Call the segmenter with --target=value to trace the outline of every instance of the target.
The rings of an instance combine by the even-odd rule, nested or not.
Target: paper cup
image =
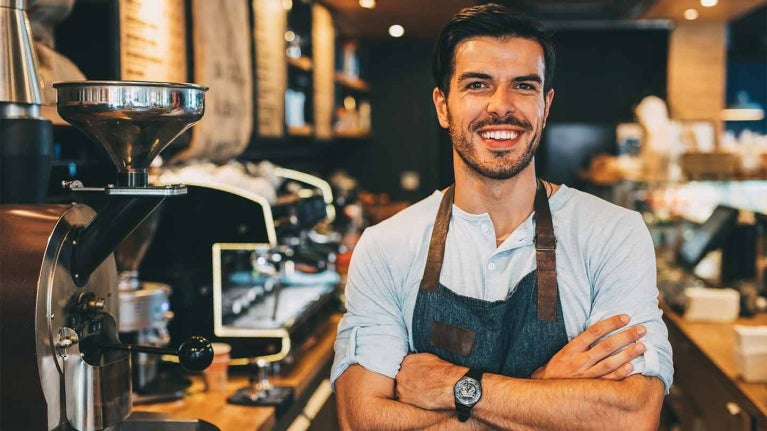
[[[214,352],[214,357],[210,366],[203,371],[206,391],[211,392],[215,392],[226,391],[228,380],[228,369],[230,357],[231,346],[225,343],[212,343],[212,347]]]

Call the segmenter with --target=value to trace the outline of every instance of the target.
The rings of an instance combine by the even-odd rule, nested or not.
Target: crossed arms
[[[628,316],[618,315],[598,322],[573,339],[527,380],[486,373],[483,377],[483,397],[473,409],[471,419],[464,423],[457,421],[452,391],[454,383],[468,370],[425,353],[406,355],[395,380],[370,371],[359,365],[350,365],[335,383],[340,424],[343,430],[409,430],[413,429],[456,430],[510,429],[519,430],[592,430],[613,429],[656,430],[664,393],[663,383],[657,378],[631,374],[633,370],[630,361],[644,353],[644,346],[639,340],[646,332],[642,325],[634,326],[602,339],[606,335],[628,325]]]

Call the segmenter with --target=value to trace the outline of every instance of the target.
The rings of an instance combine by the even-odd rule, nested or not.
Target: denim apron
[[[439,208],[431,238],[426,266],[416,301],[412,325],[415,352],[429,352],[451,363],[511,377],[528,378],[538,368],[544,364],[568,342],[556,281],[555,242],[548,200],[544,187],[539,180],[534,204],[535,222],[536,269],[524,276],[505,300],[487,301],[460,295],[439,283],[439,279],[453,203],[454,184],[446,190]]]

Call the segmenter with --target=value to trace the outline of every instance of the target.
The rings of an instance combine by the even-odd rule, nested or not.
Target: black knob
[[[212,362],[214,354],[211,343],[205,338],[200,336],[192,336],[186,340],[179,346],[178,355],[180,364],[186,369],[192,371],[200,371],[206,369]]]

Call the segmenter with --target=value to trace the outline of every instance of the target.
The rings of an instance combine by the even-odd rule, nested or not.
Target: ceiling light
[[[376,1],[374,0],[359,0],[359,5],[363,8],[371,9],[376,7]]]
[[[712,7],[717,5],[718,4],[718,0],[700,0],[700,2],[701,6],[706,7]]]
[[[404,34],[404,29],[405,28],[400,25],[396,24],[389,27],[389,32],[390,36],[397,38],[403,36]]]
[[[352,111],[356,110],[356,100],[351,96],[346,96],[343,101],[344,109],[348,111]]]
[[[697,19],[699,15],[697,10],[695,9],[688,9],[684,11],[684,18],[688,20],[693,20]]]

